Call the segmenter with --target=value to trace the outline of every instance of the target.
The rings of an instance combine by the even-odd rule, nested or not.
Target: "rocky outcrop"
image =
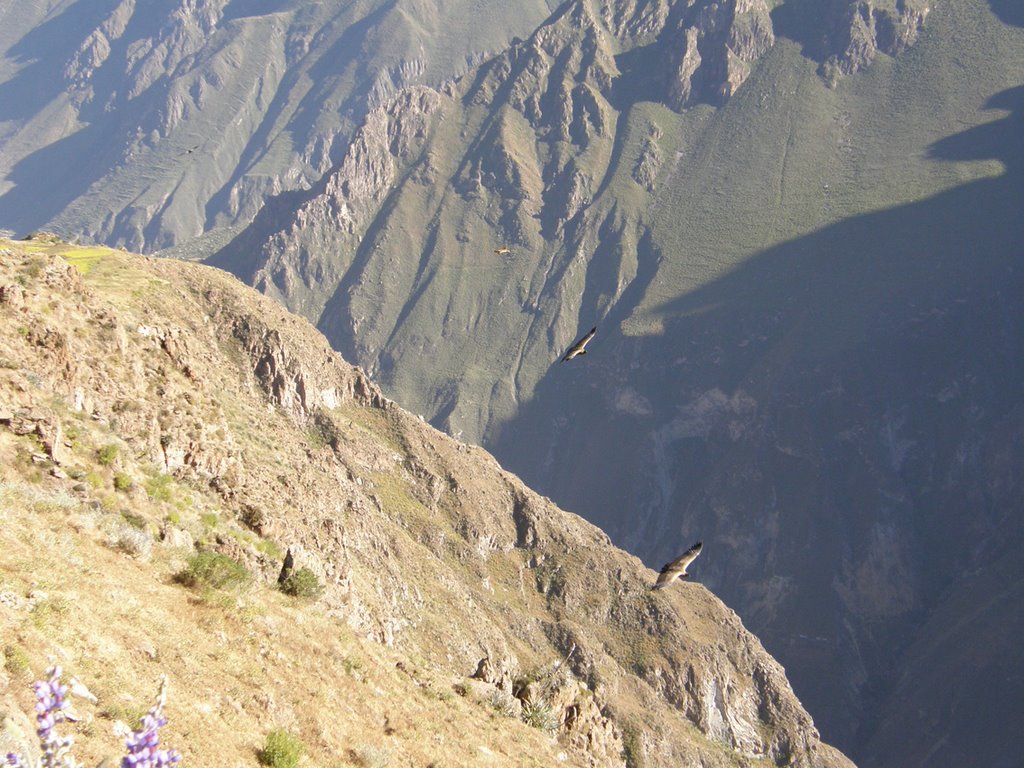
[[[824,59],[819,72],[833,88],[840,78],[866,68],[879,52],[896,56],[915,42],[930,9],[928,0],[897,0],[894,5],[876,0],[828,0],[824,9],[825,22],[824,33]]]
[[[662,139],[662,132],[655,126],[651,126],[649,134],[644,140],[638,157],[631,174],[634,181],[650,192],[654,190],[656,178],[663,162],[663,156],[657,140]]]
[[[670,74],[668,82],[667,104],[678,111],[700,101],[723,105],[749,77],[751,65],[771,49],[775,38],[766,0],[731,0],[720,2],[709,0],[691,5],[679,4],[673,18],[669,19],[664,39]]]

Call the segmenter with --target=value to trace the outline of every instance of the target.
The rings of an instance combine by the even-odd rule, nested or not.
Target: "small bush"
[[[262,533],[263,529],[267,522],[265,513],[261,508],[250,505],[245,505],[241,511],[240,515],[240,519],[243,524],[251,530],[257,533]]]
[[[318,599],[323,592],[324,586],[310,569],[304,567],[290,573],[279,586],[280,590],[286,594],[295,597],[311,599]]]
[[[120,513],[125,523],[139,530],[145,530],[147,527],[147,519],[138,513],[128,510],[124,510]]]
[[[149,498],[155,501],[167,502],[171,502],[173,497],[173,490],[172,488],[173,478],[169,475],[161,473],[144,481],[144,486]]]
[[[351,755],[356,765],[362,768],[387,768],[391,762],[391,753],[386,747],[372,746],[362,746],[352,750]]]
[[[251,582],[251,574],[245,567],[228,556],[213,551],[202,551],[189,557],[186,568],[175,575],[175,581],[189,587],[206,587],[218,589],[240,588]]]
[[[276,729],[267,734],[263,748],[257,752],[257,757],[260,764],[274,768],[295,768],[298,764],[304,750],[302,743],[298,738],[281,729]]]
[[[100,464],[104,466],[111,466],[117,458],[118,454],[118,447],[113,444],[109,444],[99,449],[97,453],[97,459]]]
[[[131,490],[134,485],[133,479],[128,475],[124,473],[117,473],[114,477],[113,482],[115,490],[125,492]]]
[[[516,717],[518,713],[517,700],[510,693],[499,689],[492,692],[489,699],[490,705],[503,716],[509,718]]]
[[[215,513],[209,512],[200,514],[200,520],[205,527],[212,530],[217,527],[219,520],[218,515]]]
[[[6,645],[3,649],[4,669],[13,676],[20,676],[28,672],[30,665],[28,656],[22,647],[15,645]]]
[[[114,532],[111,537],[111,545],[116,549],[132,556],[147,559],[152,553],[152,540],[149,534],[145,531],[128,524],[121,524]]]

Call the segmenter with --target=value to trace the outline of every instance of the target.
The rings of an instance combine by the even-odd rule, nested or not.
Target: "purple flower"
[[[67,687],[60,684],[61,667],[54,666],[47,670],[47,679],[36,682],[34,686],[37,699],[36,709],[37,733],[42,751],[42,768],[77,768],[77,765],[69,753],[70,748],[73,743],[73,736],[61,737],[56,731],[56,726],[66,720],[65,711],[67,704],[64,698],[67,693]],[[18,763],[11,763],[11,756],[8,756],[8,762],[15,765],[20,764],[20,757]]]
[[[155,705],[142,717],[140,728],[129,735],[126,739],[127,755],[122,759],[121,768],[158,768],[180,762],[181,756],[176,750],[158,750],[159,742],[158,730],[168,722],[162,713],[165,703],[166,676],[161,682]]]
[[[60,683],[61,669],[57,665],[47,670],[47,679],[34,684],[37,701],[36,707],[37,733],[42,751],[41,768],[82,768],[70,754],[73,737],[62,738],[56,733],[55,726],[69,719],[65,713],[67,706],[65,699],[68,689]],[[164,715],[166,676],[161,682],[156,702],[142,719],[140,729],[132,732],[126,739],[127,754],[121,761],[122,768],[160,768],[178,763],[182,757],[176,750],[160,750],[157,730],[168,722]],[[28,768],[23,758],[15,753],[8,753],[3,764],[17,768]]]

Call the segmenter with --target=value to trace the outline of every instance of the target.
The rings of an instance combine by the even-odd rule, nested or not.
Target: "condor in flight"
[[[586,346],[596,334],[597,328],[593,327],[589,332],[570,347],[561,360],[563,362],[570,360],[580,355],[586,354]]]
[[[675,580],[685,578],[689,575],[686,569],[696,558],[700,554],[703,542],[699,541],[677,559],[667,564],[662,568],[655,585],[654,584],[653,589],[662,589],[667,587]]]

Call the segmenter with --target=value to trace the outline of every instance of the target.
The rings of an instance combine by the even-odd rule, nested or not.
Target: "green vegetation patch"
[[[559,725],[559,719],[549,704],[543,700],[533,702],[527,702],[523,705],[521,717],[524,723],[552,735],[557,732]]]
[[[122,472],[120,472],[115,474],[113,481],[114,488],[118,491],[125,492],[130,491],[134,486],[134,482],[131,476]]]
[[[304,746],[299,738],[282,729],[275,729],[267,734],[263,748],[257,752],[257,758],[260,764],[272,768],[294,768],[298,765],[304,751]]]
[[[20,645],[8,645],[3,647],[3,664],[4,668],[10,675],[19,677],[28,674],[30,670],[30,664],[28,655]]]
[[[171,502],[173,497],[173,478],[169,475],[162,473],[158,474],[145,480],[143,484],[149,498],[155,501]]]
[[[119,452],[118,447],[114,444],[109,444],[100,448],[97,452],[97,459],[100,464],[104,466],[111,466],[117,458]]]
[[[251,582],[252,576],[246,567],[231,558],[220,553],[204,550],[189,557],[185,568],[174,576],[175,581],[189,587],[204,587],[218,589],[242,588]]]
[[[315,600],[321,596],[324,590],[324,586],[313,571],[308,568],[304,567],[290,573],[279,585],[280,590],[286,594],[295,597]]]

